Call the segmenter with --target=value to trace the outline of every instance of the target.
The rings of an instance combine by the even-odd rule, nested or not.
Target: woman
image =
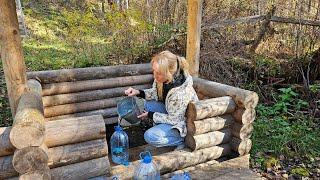
[[[149,129],[145,132],[144,137],[146,142],[157,147],[170,146],[178,146],[179,149],[184,146],[184,138],[187,132],[185,118],[187,106],[190,101],[199,101],[193,86],[193,81],[188,71],[188,64],[184,58],[176,55],[168,51],[163,51],[152,58],[152,65],[154,77],[154,82],[151,89],[137,90],[130,87],[124,93],[129,96],[138,96],[146,99],[145,104],[145,111],[137,117],[143,119],[149,118],[153,120],[155,126]]]

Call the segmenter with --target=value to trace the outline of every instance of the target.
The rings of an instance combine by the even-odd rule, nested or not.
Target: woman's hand
[[[135,96],[139,94],[140,93],[139,90],[137,90],[135,89],[131,87],[129,88],[126,90],[125,89],[125,94],[128,96]]]
[[[147,111],[143,111],[143,113],[137,116],[138,118],[143,120],[147,118],[148,116],[148,112]]]

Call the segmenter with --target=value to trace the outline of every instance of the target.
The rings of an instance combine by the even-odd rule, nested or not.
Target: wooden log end
[[[241,140],[237,138],[234,137],[231,141],[231,146],[233,151],[238,152],[240,156],[245,156],[243,155],[249,154],[250,151],[252,146],[252,142],[251,139]]]
[[[253,109],[257,106],[259,99],[259,97],[257,93],[255,92],[251,92],[245,99],[243,103],[243,107],[247,108],[245,109],[251,109],[249,108]]]
[[[45,138],[45,131],[44,118],[42,114],[42,113],[37,110],[27,110],[29,111],[24,111],[16,113],[15,121],[18,122],[14,124],[9,135],[12,145],[18,149],[21,149],[25,147],[32,146],[40,146],[43,142]],[[22,120],[19,119],[24,119]]]
[[[36,93],[41,96],[42,96],[42,87],[39,81],[34,79],[30,79],[29,81],[28,79],[27,86],[27,90],[28,92],[32,92]]]
[[[14,169],[21,174],[24,174],[28,172],[49,170],[47,165],[48,161],[48,157],[45,151],[42,149],[38,147],[27,147],[25,148],[16,150],[14,154],[12,162],[13,164]]]
[[[232,127],[232,132],[233,136],[234,136],[242,140],[249,139],[251,137],[253,130],[253,125],[251,124],[247,124],[243,125],[239,123],[234,123]]]
[[[247,109],[239,108],[233,113],[233,117],[234,117],[236,122],[243,124],[250,124],[254,121],[256,116],[256,112],[255,109],[251,109],[253,108]]]

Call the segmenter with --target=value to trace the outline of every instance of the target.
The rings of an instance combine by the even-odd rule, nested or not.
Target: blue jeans
[[[144,134],[144,138],[147,143],[157,147],[172,146],[177,146],[183,144],[184,138],[181,137],[179,132],[177,129],[173,128],[172,129],[172,125],[166,124],[158,124],[153,127],[147,130]],[[152,100],[150,101],[146,101],[145,104],[145,110],[147,111],[158,112],[168,114],[166,110],[165,105],[161,102],[160,102]]]

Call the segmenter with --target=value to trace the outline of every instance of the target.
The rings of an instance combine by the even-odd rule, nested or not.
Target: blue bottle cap
[[[152,157],[148,155],[146,155],[145,157],[144,155],[143,162],[143,163],[147,164],[151,163],[152,159]]]
[[[119,125],[114,127],[115,129],[115,131],[122,131],[122,129]]]
[[[146,164],[151,163],[152,159],[151,153],[148,151],[144,151],[146,152],[141,152],[139,156],[141,157],[139,158],[143,160],[141,161]]]

